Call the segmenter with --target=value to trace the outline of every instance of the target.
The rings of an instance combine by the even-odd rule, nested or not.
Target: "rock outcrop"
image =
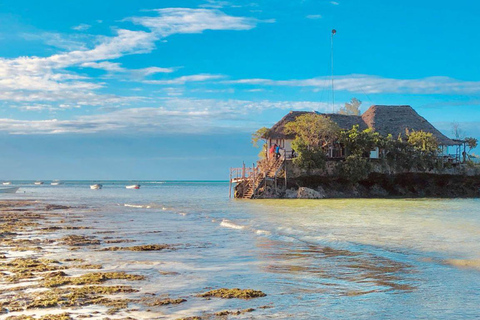
[[[322,199],[326,197],[325,192],[316,191],[316,190],[304,187],[300,187],[297,192],[297,198],[300,199]],[[323,191],[323,188],[318,188],[318,189]]]

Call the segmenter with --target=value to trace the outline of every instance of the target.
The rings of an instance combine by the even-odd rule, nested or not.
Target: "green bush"
[[[297,152],[297,157],[293,159],[293,163],[300,168],[309,170],[312,169],[325,169],[326,161],[326,154],[322,148],[314,148],[310,147],[304,142],[300,138],[296,138],[292,143],[292,148]]]
[[[346,179],[351,182],[355,183],[362,180],[367,178],[371,170],[371,164],[368,159],[357,154],[356,154],[345,157],[347,158],[343,162],[338,162],[337,169],[338,173],[342,178]]]

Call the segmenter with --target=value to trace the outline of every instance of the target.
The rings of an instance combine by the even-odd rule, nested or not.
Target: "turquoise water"
[[[142,291],[186,297],[187,303],[157,310],[135,317],[167,319],[231,309],[258,308],[254,312],[238,317],[252,319],[471,319],[480,317],[480,201],[476,199],[446,200],[433,199],[403,200],[359,199],[339,200],[234,200],[228,198],[228,182],[143,181],[141,190],[127,190],[125,181],[104,182],[103,190],[89,190],[90,181],[68,181],[59,186],[35,186],[26,181],[13,183],[22,185],[17,195],[1,195],[5,198],[37,199],[58,203],[73,204],[92,209],[82,211],[82,224],[90,224],[95,229],[83,231],[98,236],[101,231],[115,231],[114,236],[136,240],[136,244],[165,243],[177,245],[179,250],[167,252],[89,252],[90,263],[101,262],[108,268],[125,270],[145,274],[149,280],[142,287]],[[267,297],[247,301],[227,300],[204,300],[192,296],[209,288],[251,288],[265,292]],[[160,272],[177,272],[167,276]],[[270,308],[258,309],[266,304]]]

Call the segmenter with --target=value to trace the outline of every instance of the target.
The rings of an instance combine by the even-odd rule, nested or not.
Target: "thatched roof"
[[[329,118],[337,124],[341,129],[346,130],[350,130],[354,125],[358,125],[360,130],[364,130],[368,128],[367,124],[364,122],[361,116],[350,115],[334,114],[320,114]]]
[[[342,129],[349,130],[355,125],[359,125],[360,129],[363,130],[368,128],[367,126],[360,116],[353,116],[337,114],[323,114],[314,112],[300,111],[291,111],[272,127],[266,136],[271,139],[294,139],[296,134],[286,134],[285,130],[285,126],[287,123],[295,121],[298,116],[309,113],[313,113],[330,118],[333,121]]]
[[[407,128],[410,131],[423,131],[432,133],[437,139],[441,145],[457,145],[462,143],[448,138],[439,131],[425,119],[418,114],[414,109],[409,106],[396,106],[374,105],[369,108],[362,116],[345,115],[337,114],[318,114],[329,118],[336,123],[342,129],[349,130],[355,125],[359,125],[359,130],[370,128],[384,136],[391,134],[395,137],[399,135],[405,136]],[[286,134],[285,127],[287,123],[295,121],[297,117],[310,112],[304,111],[291,111],[272,127],[266,135],[267,138],[274,139],[295,139],[295,134]]]
[[[362,115],[362,119],[371,129],[385,136],[391,133],[393,137],[406,136],[406,131],[422,131],[432,133],[441,145],[455,145],[462,144],[447,137],[438,130],[424,118],[417,113],[411,106],[405,105],[397,106],[377,105],[373,105]]]
[[[308,113],[310,113],[306,111],[291,111],[272,127],[266,135],[267,138],[272,139],[294,139],[296,135],[292,134],[286,134],[285,130],[285,126],[287,123],[294,122],[298,116]]]

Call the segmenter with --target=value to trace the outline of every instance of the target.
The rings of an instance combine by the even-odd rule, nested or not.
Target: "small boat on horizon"
[[[33,183],[36,185],[42,185],[45,183],[42,181],[37,181]]]
[[[10,181],[7,181],[3,182],[3,185],[11,185],[11,182]]]
[[[92,184],[94,185],[90,185],[90,189],[95,190],[97,190],[102,189],[103,185],[101,184]]]
[[[51,182],[52,187],[53,186],[57,186],[61,184],[59,181],[53,181],[55,182]]]
[[[12,187],[8,188],[0,188],[0,193],[16,193],[19,189],[19,187]]]
[[[126,189],[140,189],[140,185],[136,184],[132,185],[130,185],[126,186]]]

